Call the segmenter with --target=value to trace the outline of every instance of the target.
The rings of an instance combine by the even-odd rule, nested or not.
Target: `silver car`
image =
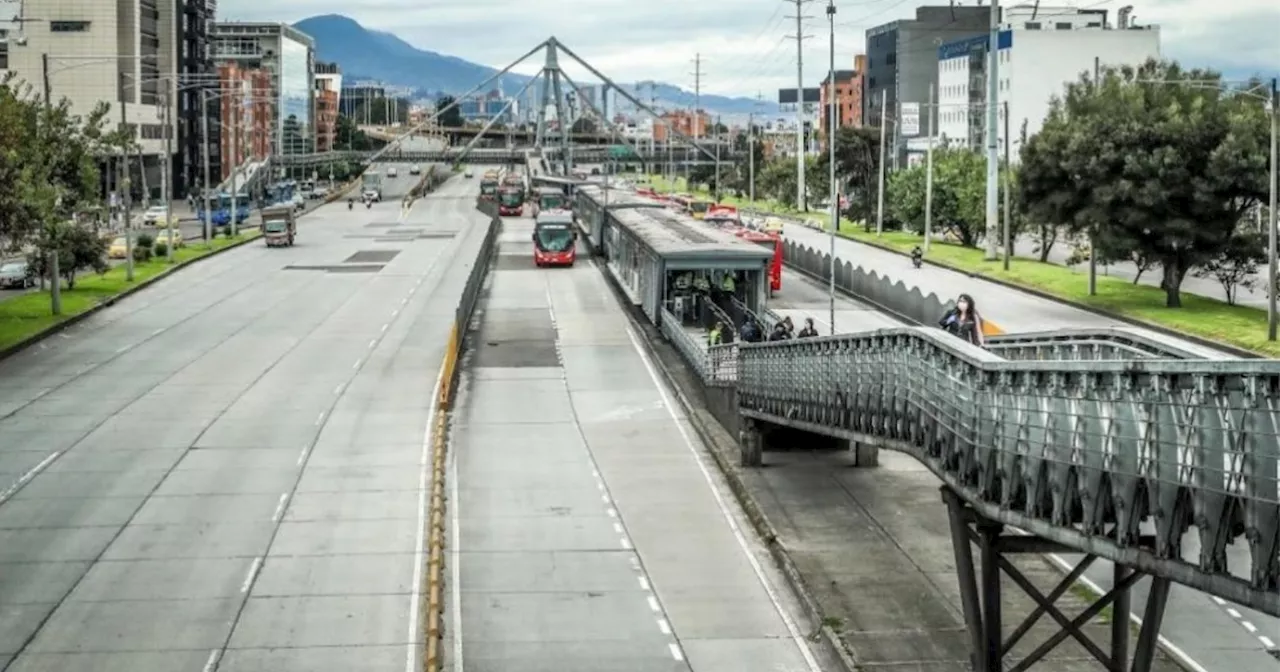
[[[26,261],[13,261],[0,264],[0,288],[11,288],[26,289],[37,284],[29,266]]]

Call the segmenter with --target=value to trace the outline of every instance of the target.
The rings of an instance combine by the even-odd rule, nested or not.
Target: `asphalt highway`
[[[530,219],[507,219],[499,250],[455,406],[450,470],[451,534],[446,620],[448,670],[475,672],[522,670],[533,672],[739,672],[746,670],[809,672],[835,668],[809,648],[813,624],[799,622],[792,599],[702,446],[629,328],[626,316],[595,264],[582,256],[573,268],[536,269],[532,259]]]
[[[87,670],[132,672],[397,669],[416,664],[422,630],[413,628],[421,592],[422,469],[428,409],[456,301],[483,235],[485,218],[474,210],[474,185],[457,178],[404,213],[398,198],[411,186],[406,164],[373,209],[328,205],[301,219],[296,247],[270,249],[257,243],[208,259],[0,364],[0,668],[12,672]]]

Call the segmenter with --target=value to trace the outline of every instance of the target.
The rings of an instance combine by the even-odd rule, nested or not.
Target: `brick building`
[[[219,167],[220,182],[229,178],[233,168],[249,161],[265,160],[272,152],[275,104],[271,73],[263,70],[242,68],[234,63],[224,63],[218,66],[219,80],[219,104],[221,131],[219,156],[223,158]]]

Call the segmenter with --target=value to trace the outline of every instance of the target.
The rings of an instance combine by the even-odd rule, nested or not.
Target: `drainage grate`
[[[335,273],[375,273],[380,271],[384,268],[385,264],[356,264],[343,266],[331,265],[327,266],[321,265],[294,265],[286,266],[284,270],[312,271]]]
[[[375,250],[364,250],[355,253],[343,261],[344,264],[373,263],[378,263],[385,264],[395,258],[399,253],[399,251]]]

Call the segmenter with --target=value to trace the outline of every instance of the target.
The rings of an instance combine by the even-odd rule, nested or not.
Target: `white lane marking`
[[[610,500],[607,494],[605,494],[601,496],[602,503],[603,502],[607,504],[611,501]]]
[[[443,383],[444,369],[442,362],[431,396],[432,409],[424,432],[420,457],[419,489],[413,576],[409,602],[409,618],[405,668],[405,672],[415,672],[417,667],[419,612],[419,603],[422,587],[426,549],[425,529],[427,518],[427,508],[432,446],[432,437],[440,410],[437,401]],[[455,620],[452,637],[461,644],[460,620]],[[455,672],[461,672],[463,662],[460,654],[454,661]],[[456,606],[458,599],[456,593],[453,600]],[[459,590],[454,580],[454,591]]]
[[[209,656],[201,672],[212,672],[216,667],[219,661],[221,654],[221,650],[216,649],[211,651]]]
[[[624,537],[621,540],[621,545],[624,550],[632,550],[632,545],[628,538]]]
[[[454,672],[463,672],[463,652],[462,621],[460,591],[460,560],[456,557],[451,564],[451,574],[450,579],[453,616],[453,626]],[[451,452],[449,457],[447,477],[449,484],[449,503],[452,549],[460,553],[460,521],[456,454]]]
[[[340,396],[342,393],[346,384],[347,383],[340,383],[335,387],[334,392],[335,395]]]
[[[321,411],[318,416],[315,422],[315,425],[318,426],[322,424],[326,415],[325,411]]]
[[[597,481],[597,485],[599,490],[602,492],[606,491],[605,490],[605,486],[603,482],[601,481]]]
[[[128,345],[120,348],[116,350],[116,354],[120,354],[124,353],[129,350],[133,347],[132,345]]]
[[[678,644],[674,643],[669,643],[668,646],[671,654],[673,658],[677,661],[683,661],[684,659],[682,652]]]
[[[1261,642],[1268,650],[1275,649],[1276,646],[1273,640],[1266,636],[1259,636],[1258,638]]]
[[[389,326],[389,323],[383,324],[380,331],[384,333],[388,330]]]
[[[1216,596],[1213,596],[1212,598],[1214,602],[1220,606],[1224,606],[1227,604],[1224,599]]]
[[[620,523],[616,522],[613,525],[615,532],[622,536],[623,533],[623,529]]]
[[[656,613],[660,613],[661,611],[659,604],[654,596],[648,596],[647,599],[648,604],[651,610]]]
[[[354,369],[358,369],[362,363],[363,362],[363,358],[358,358],[355,362],[352,367]]]
[[[617,510],[611,507],[607,509],[607,513],[610,518],[616,518],[617,516]]]
[[[60,456],[61,451],[57,451],[47,456],[39,463],[26,472],[16,481],[0,494],[0,503],[2,503],[12,496],[16,491],[45,469],[50,464]]]
[[[399,309],[394,309],[391,314],[391,318],[393,319],[398,316],[399,312],[400,312]]]
[[[657,621],[659,629],[665,635],[671,635],[672,631],[670,625],[666,619],[658,619]]]
[[[634,349],[640,356],[648,374],[656,387],[671,418],[689,451],[693,456],[714,498],[744,555],[748,561],[772,604],[787,628],[789,636],[804,658],[809,672],[821,672],[819,665],[804,636],[791,616],[783,606],[777,593],[768,580],[763,569],[751,549],[743,533],[718,488],[699,450],[685,428],[661,379],[648,355],[642,347],[631,325],[627,325],[626,330]]]
[[[1242,621],[1241,625],[1252,634],[1254,634],[1257,632],[1257,628],[1251,622],[1247,621]]]
[[[592,476],[598,479],[600,478],[600,474],[598,470],[593,468],[592,472]]]
[[[401,304],[402,306],[408,303],[409,300],[408,297],[406,297],[401,300]]]
[[[167,328],[159,328],[154,330],[151,334],[153,336],[157,336],[165,332]]]
[[[1173,657],[1180,666],[1189,672],[1209,672],[1179,647],[1162,635],[1157,635],[1157,644]],[[1096,595],[1103,595],[1107,593],[1096,583],[1086,576],[1082,576],[1076,581]],[[1073,570],[1073,565],[1055,554],[1048,554],[1046,557],[1065,574]],[[1130,622],[1139,627],[1144,623],[1138,613],[1130,612]]]
[[[241,587],[241,593],[247,593],[250,589],[255,578],[261,566],[263,558],[260,556],[254,558],[250,567],[247,575]]]
[[[1237,610],[1233,608],[1227,608],[1226,611],[1232,618],[1239,619],[1242,617],[1241,613]]]
[[[300,453],[296,463],[298,466],[302,466],[306,459],[310,449],[310,445],[304,445]]]
[[[648,579],[643,576],[638,577],[638,581],[643,591],[650,591],[651,589]]]
[[[278,504],[273,514],[272,519],[273,522],[278,522],[282,517],[288,498],[288,493],[282,493],[279,498]]]
[[[377,345],[378,340],[377,339],[373,339],[368,343],[368,348],[372,349],[373,348]]]

